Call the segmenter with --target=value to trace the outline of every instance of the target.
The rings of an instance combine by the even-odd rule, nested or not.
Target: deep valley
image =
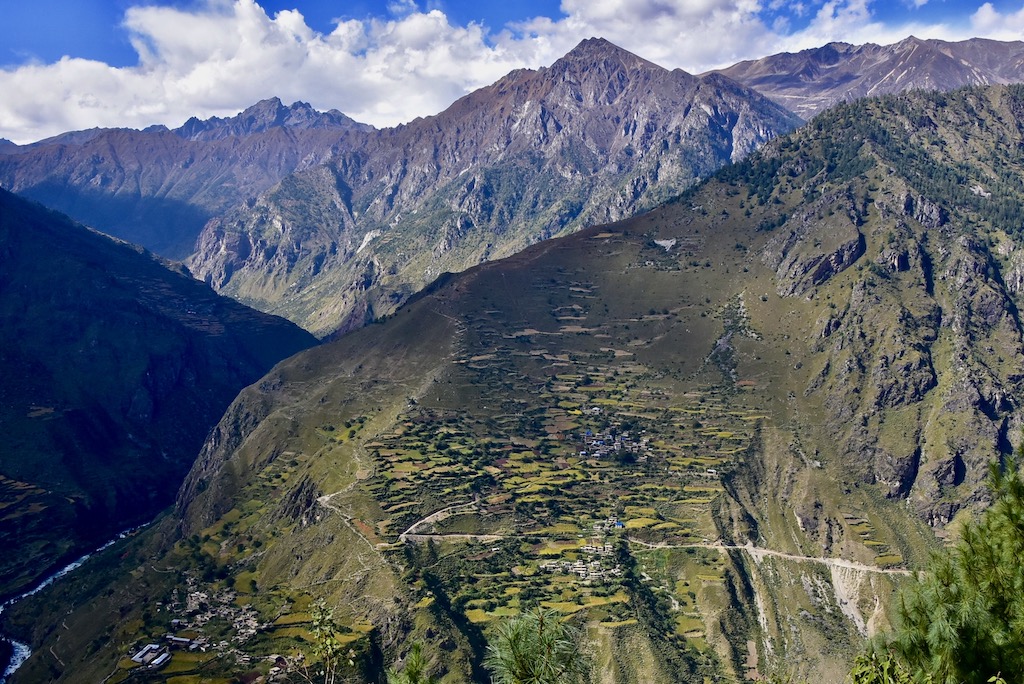
[[[28,586],[49,566],[102,540],[126,520],[157,518],[59,582],[3,612],[3,629],[34,650],[11,682],[308,682],[327,633],[340,681],[387,681],[386,670],[422,646],[431,673],[444,683],[489,681],[487,650],[505,623],[538,606],[577,629],[594,682],[846,681],[869,636],[892,626],[896,589],[909,585],[989,502],[988,466],[1006,462],[1023,439],[1024,353],[1024,85],[907,91],[835,104],[806,123],[729,79],[665,71],[604,41],[592,39],[546,70],[515,72],[436,117],[379,132],[333,116],[325,125],[346,127],[324,162],[301,168],[206,222],[189,265],[220,290],[297,320],[327,341],[218,295],[186,270],[0,190],[0,300],[3,316],[3,423],[11,445],[0,472],[3,535],[13,553],[0,575],[8,595]],[[256,134],[222,120],[191,123],[196,136]],[[59,242],[63,261],[47,270],[43,256]],[[638,113],[631,124],[611,109],[620,104]]]

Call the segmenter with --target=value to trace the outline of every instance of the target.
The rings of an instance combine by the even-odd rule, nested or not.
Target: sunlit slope
[[[186,598],[200,590],[255,611],[265,628],[238,641],[249,654],[308,651],[310,603],[321,598],[334,607],[357,666],[369,672],[403,654],[411,640],[422,640],[447,682],[478,680],[485,639],[496,622],[538,602],[574,618],[586,632],[600,682],[698,681],[717,672],[730,679],[781,672],[839,681],[865,634],[885,623],[891,586],[924,561],[953,515],[982,498],[983,465],[1018,442],[1021,351],[1018,292],[1024,281],[1020,249],[1022,91],[995,87],[940,96],[916,94],[840,107],[675,201],[637,219],[593,228],[440,281],[387,320],[290,359],[239,396],[209,440],[179,496],[175,534],[171,520],[125,555],[139,580],[83,605],[67,622],[71,628],[119,605],[132,615],[149,605],[149,618],[108,627],[111,645],[164,633],[171,619],[199,620]],[[65,663],[78,662],[74,637],[65,631],[55,649]],[[89,666],[110,671],[118,654],[103,647]],[[160,533],[166,534],[160,562],[141,562]],[[200,629],[233,631],[224,616]],[[30,662],[25,677],[45,666],[42,654]]]

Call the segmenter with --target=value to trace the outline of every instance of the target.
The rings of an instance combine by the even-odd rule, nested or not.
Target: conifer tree
[[[1024,484],[1019,469],[1024,453],[1019,449],[1017,457],[991,467],[989,480],[993,501],[978,521],[965,524],[959,541],[944,553],[934,557],[926,571],[901,592],[895,604],[895,629],[873,642],[871,653],[859,659],[852,675],[855,684],[903,682],[908,675],[918,682],[980,684],[1024,674]],[[883,678],[883,664],[888,674]]]
[[[423,654],[421,644],[417,642],[412,645],[410,653],[405,662],[403,668],[400,672],[392,668],[387,673],[387,684],[436,684],[437,680],[433,677],[427,675],[428,662]]]
[[[579,647],[577,632],[562,621],[555,611],[536,609],[501,624],[497,629],[497,633],[489,645],[485,665],[492,675],[492,684],[571,684],[586,681],[587,669],[585,659]]]

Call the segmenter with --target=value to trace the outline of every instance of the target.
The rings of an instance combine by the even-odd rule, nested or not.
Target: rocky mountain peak
[[[898,49],[904,49],[922,47],[932,47],[934,43],[931,41],[924,40],[912,35],[911,35],[906,38],[898,42],[895,46]]]
[[[237,118],[241,119],[252,128],[265,129],[276,125],[283,126],[292,114],[301,119],[316,115],[308,103],[296,102],[290,107],[286,107],[277,96],[262,100],[247,108]]]
[[[822,66],[832,66],[840,62],[840,60],[855,47],[847,43],[837,42],[831,42],[820,48],[815,50],[805,50],[798,53],[809,61]]]
[[[555,62],[550,69],[554,72],[565,71],[579,71],[585,74],[603,67],[605,71],[609,67],[621,69],[628,72],[642,71],[663,72],[667,70],[603,38],[595,37],[585,39],[564,56]]]
[[[227,118],[215,117],[205,120],[194,117],[190,119],[181,127],[175,130],[176,134],[190,140],[212,140],[232,136],[243,136],[262,132],[275,128],[308,129],[321,129],[338,128],[343,130],[354,129],[372,129],[369,125],[359,123],[336,110],[319,112],[306,102],[296,102],[287,107],[277,96],[260,101],[244,110],[236,116]]]

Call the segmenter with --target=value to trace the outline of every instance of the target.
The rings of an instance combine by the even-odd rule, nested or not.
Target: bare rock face
[[[1010,266],[1007,270],[1004,277],[1007,287],[1014,295],[1019,296],[1024,292],[1024,250],[1018,249],[1012,249],[1010,257]]]
[[[668,71],[602,39],[588,39],[546,69],[514,71],[493,84],[469,94],[438,115],[382,131],[346,133],[328,164],[294,175],[250,204],[211,222],[201,237],[189,268],[217,288],[265,310],[280,313],[322,335],[335,330],[359,308],[386,313],[443,272],[461,271],[486,259],[509,255],[532,243],[594,223],[616,221],[669,198],[726,163],[740,159],[766,141],[798,124],[798,120],[770,101],[718,74],[699,78],[679,70]],[[382,275],[357,294],[350,291],[372,254]],[[319,294],[326,289],[345,293],[343,302],[324,302]]]
[[[947,222],[948,218],[946,210],[934,201],[924,197],[914,198],[911,194],[906,194],[901,197],[904,212],[926,228],[935,230],[942,227]]]
[[[857,226],[859,220],[851,198],[844,194],[825,197],[786,221],[779,230],[779,235],[771,240],[763,256],[764,263],[776,272],[777,291],[780,296],[802,295],[841,272],[857,261],[865,253],[865,241]],[[826,221],[821,220],[823,210],[829,215]]]

